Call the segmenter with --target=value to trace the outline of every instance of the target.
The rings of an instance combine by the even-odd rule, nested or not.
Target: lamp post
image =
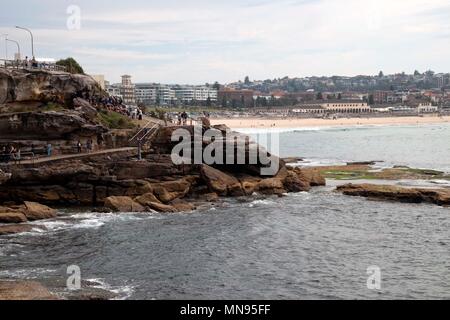
[[[6,38],[6,41],[9,42],[15,43],[17,45],[18,53],[18,57],[20,60],[21,56],[21,53],[20,46],[19,42],[16,41],[11,39]]]
[[[6,61],[8,58],[8,53],[6,41],[8,36],[8,34],[1,34],[0,37],[5,37],[5,63],[6,65]]]
[[[31,36],[31,40],[32,52],[33,59],[35,58],[34,47],[34,40],[33,33],[28,29],[23,27],[17,26],[16,27],[17,29],[21,29],[26,31],[29,32],[30,36]]]

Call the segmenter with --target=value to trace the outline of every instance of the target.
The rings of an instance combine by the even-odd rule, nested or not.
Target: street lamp
[[[20,45],[18,41],[17,43],[17,41],[6,38],[7,43],[8,41],[16,44],[17,45],[18,53],[18,59],[20,59],[21,55]]]
[[[34,49],[34,40],[33,33],[28,29],[23,27],[17,26],[16,27],[17,29],[21,29],[26,31],[30,33],[31,39],[32,53],[33,59],[35,58]]]

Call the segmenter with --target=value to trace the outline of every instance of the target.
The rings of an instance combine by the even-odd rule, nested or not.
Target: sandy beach
[[[422,117],[401,117],[369,118],[343,118],[335,120],[327,119],[293,119],[257,118],[233,118],[211,119],[212,125],[224,124],[233,129],[246,128],[292,128],[315,127],[330,127],[376,125],[404,125],[427,124],[450,123],[450,116],[439,117],[437,116],[426,116]]]

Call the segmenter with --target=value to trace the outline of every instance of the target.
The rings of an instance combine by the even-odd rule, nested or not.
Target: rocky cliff
[[[4,109],[9,105],[16,103],[31,103],[36,102],[42,104],[50,102],[57,103],[64,105],[71,105],[74,97],[84,93],[86,98],[104,94],[99,86],[93,78],[85,75],[75,75],[67,73],[36,70],[6,70],[0,68],[0,104]]]

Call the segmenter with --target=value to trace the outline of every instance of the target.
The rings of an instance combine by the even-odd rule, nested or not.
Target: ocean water
[[[162,215],[153,213],[143,214],[97,214],[86,212],[65,212],[57,219],[35,223],[36,229],[30,233],[0,238],[0,279],[67,279],[66,269],[70,265],[79,265],[83,279],[89,279],[105,289],[117,293],[121,299],[395,299],[450,299],[450,209],[432,205],[376,202],[361,198],[347,197],[333,192],[333,186],[314,189],[311,193],[291,194],[282,198],[271,198],[228,199],[214,207],[206,207],[192,213]],[[450,169],[450,126],[437,125],[420,127],[385,127],[348,129],[300,130],[281,133],[281,152],[283,156],[300,156],[316,163],[381,160],[386,163],[445,170]],[[368,267],[377,266],[381,272],[381,290],[371,290],[367,288]],[[47,226],[44,232],[38,226]]]

